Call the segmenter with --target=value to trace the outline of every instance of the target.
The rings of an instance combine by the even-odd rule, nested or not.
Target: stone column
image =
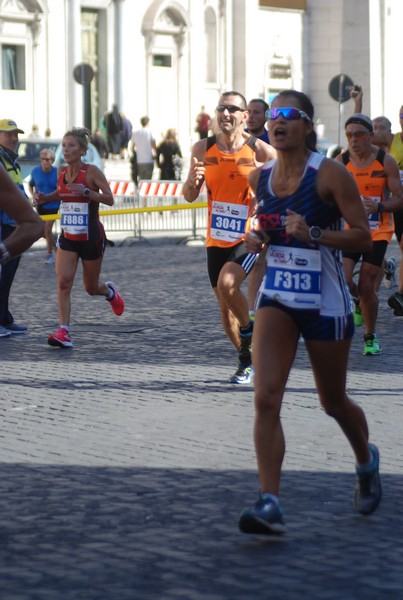
[[[79,126],[83,124],[83,100],[82,87],[74,81],[73,74],[73,70],[76,65],[82,62],[81,37],[81,15],[80,0],[69,0],[66,3],[66,46],[67,58],[66,62],[68,87],[68,127],[75,126]]]
[[[36,12],[33,20],[28,24],[31,30],[32,40],[32,87],[33,109],[33,123],[36,123],[38,120],[38,92],[36,84],[36,71],[39,67],[38,62],[37,51],[39,40],[40,35],[42,30],[40,18],[38,12]]]
[[[114,74],[114,90],[115,102],[118,106],[119,110],[122,110],[123,94],[122,66],[123,46],[123,23],[124,13],[122,5],[125,0],[114,0],[114,61],[115,65]]]

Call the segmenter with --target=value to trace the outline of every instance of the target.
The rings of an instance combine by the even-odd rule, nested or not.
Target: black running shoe
[[[399,316],[403,316],[403,293],[399,292],[396,292],[388,298],[387,302],[390,308],[392,308],[394,312],[394,315]]]

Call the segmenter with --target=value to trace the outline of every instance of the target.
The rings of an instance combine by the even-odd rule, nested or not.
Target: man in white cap
[[[18,128],[17,124],[12,119],[0,119],[0,168],[4,168],[16,185],[25,195],[20,167],[17,161],[18,156],[16,150],[18,143],[18,134],[25,132]],[[27,327],[15,324],[13,316],[9,309],[9,297],[12,284],[20,261],[20,256],[13,258],[2,267],[0,281],[0,337],[7,337],[13,334],[19,334],[26,333]],[[0,208],[0,243],[2,243],[16,230],[16,221],[3,210]]]

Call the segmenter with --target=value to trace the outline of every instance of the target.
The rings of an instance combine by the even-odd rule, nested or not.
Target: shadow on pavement
[[[0,469],[0,586],[2,599],[50,599],[117,600],[128,598],[174,600],[229,599],[359,599],[366,600],[401,599],[403,594],[402,565],[403,510],[401,502],[403,478],[391,474],[383,475],[384,498],[378,511],[368,518],[354,513],[351,502],[354,476],[346,473],[284,471],[282,498],[288,533],[281,537],[246,536],[237,530],[239,510],[255,501],[256,476],[253,472],[234,471],[181,470],[3,464]]]

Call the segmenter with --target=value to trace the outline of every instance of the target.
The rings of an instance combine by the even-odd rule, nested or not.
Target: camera
[[[351,96],[353,96],[353,97],[358,95],[359,92],[360,94],[362,87],[356,84],[352,87]]]

